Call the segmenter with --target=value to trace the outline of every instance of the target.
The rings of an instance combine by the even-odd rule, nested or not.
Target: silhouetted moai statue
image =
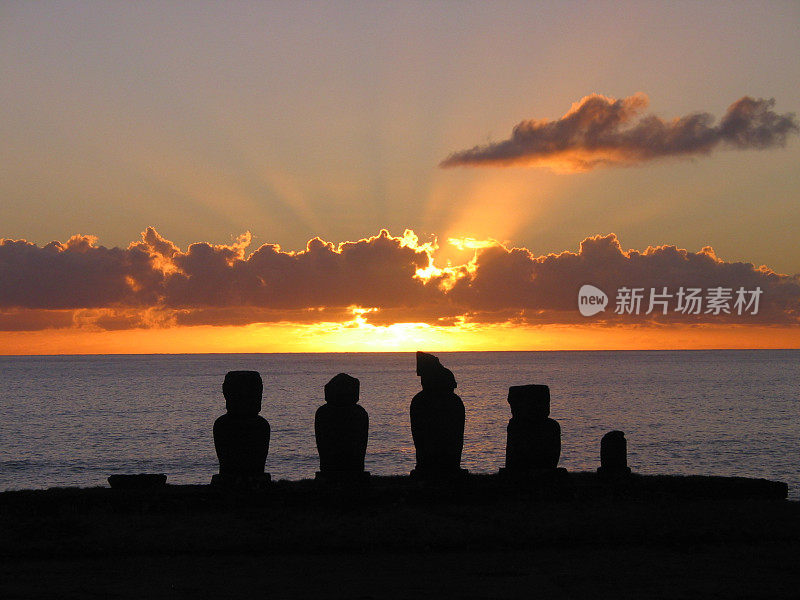
[[[420,377],[423,390],[416,394],[412,400],[410,408],[410,415],[412,434],[416,450],[417,465],[411,475],[428,478],[446,477],[465,474],[466,470],[460,468],[465,422],[465,409],[461,398],[452,391],[458,386],[452,372],[448,369],[442,366],[437,357],[421,352],[417,352],[417,373]]]
[[[261,409],[263,386],[260,374],[255,371],[231,371],[226,374],[223,387],[227,413],[219,417],[214,423],[213,430],[215,447],[220,467],[220,473],[212,478],[213,484],[243,487],[257,487],[269,481],[270,477],[264,470],[269,448],[270,434],[270,427],[268,422],[258,414]]]
[[[358,405],[360,384],[359,380],[341,372],[334,377],[324,386],[325,404],[318,408],[315,415],[315,437],[320,460],[320,470],[317,474],[317,479],[330,480],[347,480],[364,478],[370,475],[363,469],[368,438],[369,420],[368,413],[362,406]]]
[[[598,469],[598,473],[604,476],[609,476],[616,477],[629,475],[631,471],[627,464],[627,442],[623,431],[614,430],[605,434],[601,440],[601,465]]]
[[[539,473],[556,470],[561,452],[561,430],[558,422],[550,418],[550,398],[549,387],[545,385],[523,385],[509,387],[508,400],[512,413],[507,428],[506,473],[517,474]]]

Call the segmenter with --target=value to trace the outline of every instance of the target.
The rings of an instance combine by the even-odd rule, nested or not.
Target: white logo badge
[[[608,297],[603,291],[592,285],[586,284],[580,288],[578,295],[578,307],[581,314],[586,317],[592,316],[600,312],[604,311],[608,303]]]

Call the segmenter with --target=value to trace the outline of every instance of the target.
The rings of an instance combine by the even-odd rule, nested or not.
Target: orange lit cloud
[[[449,244],[472,251],[470,258],[461,264],[436,265],[437,242],[421,243],[411,230],[395,237],[384,230],[372,237],[335,244],[314,237],[301,252],[285,251],[273,243],[251,250],[249,233],[226,246],[195,242],[184,251],[149,227],[138,241],[125,248],[104,248],[92,236],[74,236],[65,243],[53,242],[42,247],[22,240],[0,240],[0,331],[64,330],[105,331],[172,329],[190,326],[238,326],[291,323],[295,325],[356,328],[417,324],[447,329],[504,324],[512,326],[569,325],[771,325],[794,326],[800,323],[800,276],[782,275],[748,263],[723,261],[710,247],[694,252],[668,245],[625,251],[614,234],[583,239],[578,251],[536,256],[524,248],[512,248],[494,240],[450,239]],[[729,313],[647,311],[649,291],[666,289],[673,295],[681,288],[698,288],[705,295],[710,288],[761,290],[757,314],[737,314],[731,298]],[[610,300],[606,310],[587,318],[577,310],[577,291],[586,283],[606,291]],[[616,291],[624,287],[643,290],[640,314],[615,312]]]
[[[700,112],[666,121],[654,115],[642,114],[650,101],[644,93],[638,93],[625,98],[616,99],[596,94],[586,96],[557,121],[529,120],[520,122],[515,126],[509,139],[455,152],[439,163],[441,167],[526,165],[548,167],[558,171],[583,171],[603,166],[640,164],[657,158],[706,154],[720,146],[741,150],[770,148],[784,145],[789,134],[798,132],[799,128],[794,113],[780,114],[773,111],[774,99],[755,99],[745,96],[730,105],[720,122],[715,126],[712,114]]]

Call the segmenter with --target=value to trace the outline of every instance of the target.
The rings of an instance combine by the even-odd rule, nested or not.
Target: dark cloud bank
[[[692,156],[706,154],[720,147],[743,150],[772,148],[784,145],[788,135],[799,132],[798,122],[793,113],[779,114],[773,111],[774,100],[743,97],[732,104],[718,123],[714,125],[714,117],[702,111],[668,121],[653,115],[641,114],[648,104],[647,95],[639,93],[622,99],[615,99],[596,94],[585,97],[560,119],[554,121],[540,120],[525,120],[515,126],[509,139],[455,152],[440,163],[442,167],[469,166],[502,166],[519,165],[548,166],[558,170],[587,170],[602,166],[636,164],[664,157]]]
[[[149,227],[138,241],[124,249],[100,247],[92,236],[74,236],[65,243],[53,242],[43,247],[25,241],[0,240],[0,330],[13,331],[76,327],[105,330],[186,325],[235,325],[282,322],[302,323],[341,322],[352,319],[352,306],[379,309],[363,316],[377,326],[406,321],[450,325],[460,322],[540,324],[555,323],[639,323],[656,322],[774,324],[800,324],[800,276],[787,276],[747,263],[722,261],[709,247],[695,253],[672,246],[651,247],[643,251],[624,251],[615,235],[590,237],[581,242],[579,251],[536,256],[523,248],[507,248],[498,244],[479,249],[470,263],[441,270],[423,279],[416,272],[430,265],[430,248],[415,243],[413,236],[395,237],[383,230],[375,237],[335,245],[314,237],[302,252],[287,252],[269,243],[248,254],[249,236],[229,245],[193,244],[183,251]],[[614,292],[621,286],[646,288],[715,287],[762,289],[758,315],[687,315],[671,312],[666,315],[614,315]],[[587,320],[577,311],[577,290],[588,282],[608,292],[611,304],[606,311]]]

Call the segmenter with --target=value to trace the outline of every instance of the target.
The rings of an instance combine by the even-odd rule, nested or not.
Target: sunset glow
[[[411,229],[396,237],[385,230],[367,238],[335,244],[316,238],[309,241],[304,251],[284,251],[276,243],[254,248],[248,231],[226,245],[197,243],[183,250],[150,227],[126,249],[103,247],[95,236],[78,236],[41,248],[21,240],[0,240],[0,256],[17,285],[1,292],[0,333],[4,353],[232,352],[236,346],[247,352],[411,351],[416,347],[458,350],[604,349],[756,347],[792,347],[798,344],[799,278],[779,274],[764,266],[726,262],[709,246],[693,252],[671,246],[650,246],[643,250],[624,250],[615,235],[587,237],[577,250],[542,256],[489,239],[449,238],[443,248],[435,238],[423,243]],[[579,289],[590,281],[598,294],[612,294],[602,311],[581,315]],[[639,281],[638,302],[626,307],[624,294],[633,276]],[[690,291],[699,304],[690,310],[680,302]],[[446,248],[456,248],[460,262],[441,256]],[[715,309],[713,294],[728,294]]]
[[[125,5],[98,12],[80,2],[53,12],[38,4],[15,3],[0,10],[4,168],[0,180],[0,349],[1,353],[375,351],[412,350],[422,346],[444,350],[797,347],[800,324],[799,162],[800,65],[790,58],[800,53],[794,25],[800,17],[794,5],[649,6],[508,4],[501,9],[468,2],[459,20],[447,3],[414,7],[333,2],[325,5],[268,4],[241,11],[211,4],[198,12],[179,5]],[[607,297],[603,309],[589,317],[579,312],[579,290],[588,283]],[[688,310],[682,301],[690,289],[703,304]],[[719,39],[718,51],[708,53],[707,39]]]
[[[161,329],[90,332],[67,330],[0,333],[0,353],[9,355],[54,354],[147,354],[297,352],[412,352],[420,348],[437,351],[623,350],[794,348],[800,346],[800,335],[796,328],[746,327],[680,327],[659,330],[620,327],[601,330],[591,327],[557,326],[530,328],[501,325],[488,326],[438,327],[422,323],[405,323],[382,327],[352,322],[309,325],[257,325],[216,327],[204,326]]]

